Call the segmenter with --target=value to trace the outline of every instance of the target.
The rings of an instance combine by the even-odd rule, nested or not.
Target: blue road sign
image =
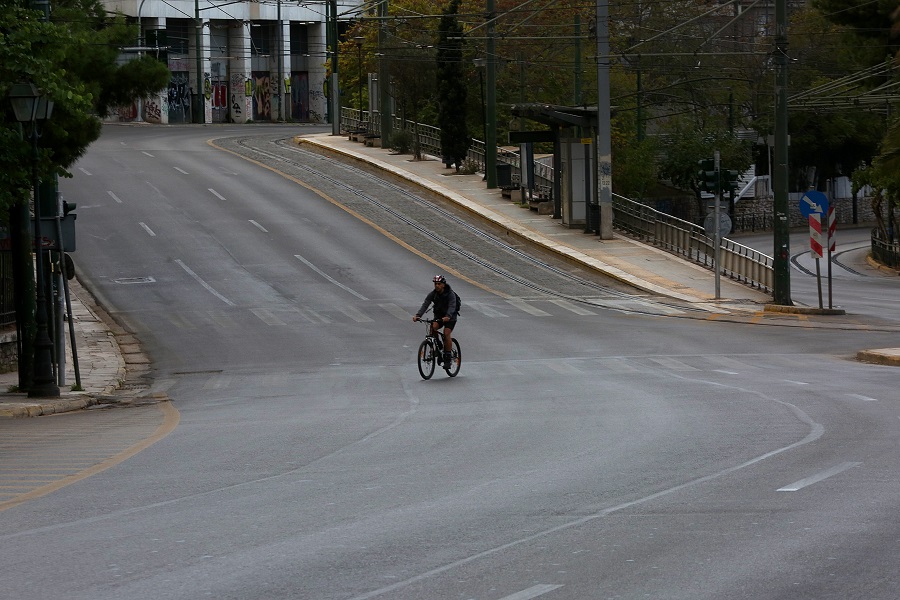
[[[812,190],[806,192],[800,199],[799,207],[803,216],[808,218],[812,214],[827,214],[829,206],[828,199],[822,192]]]

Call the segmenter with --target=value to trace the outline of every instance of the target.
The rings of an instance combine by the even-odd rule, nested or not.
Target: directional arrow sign
[[[807,192],[800,198],[799,208],[804,217],[808,217],[813,214],[827,214],[829,205],[828,200],[824,193],[812,190]]]

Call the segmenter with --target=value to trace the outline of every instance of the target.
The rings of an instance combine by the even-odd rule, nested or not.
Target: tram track
[[[533,293],[630,314],[671,315],[675,312],[709,316],[708,309],[649,295],[645,292],[636,293],[623,290],[620,282],[606,284],[583,277],[533,253],[522,251],[484,229],[483,224],[476,224],[419,193],[382,177],[376,183],[372,181],[373,173],[361,167],[297,147],[290,138],[265,136],[220,139],[215,142],[241,155],[299,178],[314,188],[340,192],[329,194],[347,202],[348,206],[361,202],[384,225],[384,219],[392,220],[394,229],[399,224],[408,234],[398,236],[408,243],[411,232],[467,263],[504,281]],[[477,252],[466,249],[477,239]],[[616,307],[604,306],[603,300],[616,302]],[[446,227],[433,227],[432,223],[446,224]],[[428,248],[422,248],[424,254],[433,254]],[[436,229],[448,232],[443,236]]]

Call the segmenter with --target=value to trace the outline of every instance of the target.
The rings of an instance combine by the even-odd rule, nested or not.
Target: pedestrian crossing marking
[[[368,316],[361,311],[352,306],[346,306],[339,308],[339,310],[356,322],[360,323],[371,322],[374,320]]]
[[[488,317],[495,318],[504,318],[510,316],[493,308],[487,304],[478,302],[470,302],[466,301],[466,306],[472,308]]]
[[[556,298],[549,301],[554,304],[581,316],[597,315],[596,313],[563,299]]]
[[[298,309],[298,314],[312,323],[323,324],[329,324],[334,322],[323,315],[317,312],[310,309]]]
[[[670,370],[681,371],[697,371],[700,370],[683,362],[675,359],[664,357],[649,358],[650,361]]]
[[[571,364],[557,361],[551,361],[547,366],[552,370],[558,373],[563,374],[580,374],[583,372]]]
[[[262,321],[268,325],[273,326],[284,326],[285,322],[279,318],[271,311],[267,309],[257,308],[253,309],[250,309],[252,313],[258,317]]]
[[[551,314],[536,307],[521,299],[510,298],[505,301],[520,310],[534,316],[552,316]]]
[[[413,313],[409,311],[402,308],[398,305],[393,303],[386,303],[382,304],[377,305],[390,314],[400,319],[405,320],[411,319],[412,314]]]

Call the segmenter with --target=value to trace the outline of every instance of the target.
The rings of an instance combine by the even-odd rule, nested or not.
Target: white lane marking
[[[860,462],[844,462],[832,468],[778,489],[779,492],[786,491],[793,492],[818,482],[861,464]]]
[[[563,299],[552,299],[551,302],[557,305],[578,315],[585,316],[598,314]]]
[[[557,584],[540,584],[502,598],[499,600],[530,600],[564,586]]]
[[[858,394],[849,394],[850,398],[855,398],[863,401],[870,402],[876,402],[879,400],[878,399],[865,396]]]
[[[269,233],[267,229],[254,220],[250,220],[248,221],[263,232],[265,233]]]
[[[146,151],[142,151],[142,155],[143,154],[149,157],[154,158],[156,157],[152,154]]]
[[[122,201],[114,192],[110,191],[106,192],[114,201],[118,203],[122,203]]]
[[[83,172],[85,175],[92,176],[92,173],[87,170],[84,168],[79,168],[79,170]]]
[[[809,385],[809,383],[805,382],[798,381],[794,380],[783,380],[788,383],[792,383],[798,385]]]
[[[467,307],[471,307],[488,317],[495,318],[509,317],[507,315],[496,310],[492,308],[486,304],[478,303],[480,302],[467,301]]]
[[[156,235],[151,228],[144,223],[143,222],[139,222],[139,224],[150,236],[155,237]]]
[[[208,188],[209,193],[210,192],[219,199],[223,201],[227,199],[212,188]]]
[[[400,319],[407,320],[411,320],[412,313],[408,311],[393,303],[385,303],[383,304],[379,304],[379,308],[380,307],[392,315]]]
[[[180,266],[193,278],[202,286],[229,306],[235,306],[234,302],[225,297],[213,288],[188,267],[188,266],[178,258],[174,261]]]
[[[334,279],[322,271],[309,261],[300,255],[295,255],[296,258],[305,264],[321,276],[344,290],[349,292],[364,301],[368,301],[369,299]]]
[[[732,375],[738,375],[739,373],[731,371],[724,370],[722,369],[714,369],[713,372],[715,372]]]
[[[185,175],[188,175],[189,173],[182,169],[178,167],[174,167],[175,170]]]
[[[507,299],[506,302],[518,309],[535,316],[551,316],[551,314],[536,307],[520,299]]]

